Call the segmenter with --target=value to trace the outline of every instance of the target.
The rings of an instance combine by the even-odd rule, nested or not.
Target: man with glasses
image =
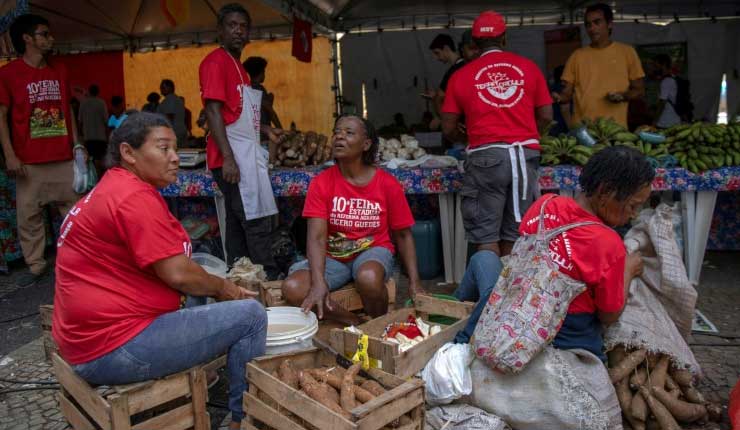
[[[18,17],[10,26],[10,35],[15,50],[21,57],[0,68],[0,139],[8,173],[16,178],[16,199],[18,234],[21,248],[29,271],[17,279],[18,286],[26,286],[36,283],[49,268],[44,258],[44,249],[46,241],[43,217],[43,207],[48,204],[56,204],[64,217],[79,197],[73,192],[73,146],[77,140],[77,131],[70,105],[70,96],[65,68],[48,57],[52,49],[54,39],[50,33],[48,21],[41,16],[26,14]]]

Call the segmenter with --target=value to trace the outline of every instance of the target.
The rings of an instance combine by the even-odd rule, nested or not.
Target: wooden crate
[[[464,328],[475,304],[470,302],[457,302],[439,299],[425,295],[418,295],[412,308],[404,308],[396,310],[358,326],[369,337],[368,354],[373,358],[380,360],[382,369],[386,372],[402,378],[406,378],[414,375],[422,369],[442,345],[453,340],[457,332]],[[458,319],[456,323],[448,326],[442,325],[442,331],[426,339],[422,342],[404,352],[400,352],[398,344],[382,340],[381,337],[386,326],[395,322],[405,322],[410,314],[419,317],[427,322],[430,314],[441,315]],[[333,329],[330,335],[330,342],[333,348],[339,352],[348,355],[355,354],[359,335],[339,329]]]
[[[377,369],[370,369],[368,373],[390,391],[358,407],[351,411],[352,418],[348,419],[332,411],[316,401],[272,376],[272,372],[276,370],[285,359],[290,359],[298,370],[325,366],[336,366],[334,357],[314,347],[308,350],[258,358],[247,364],[247,377],[250,383],[249,392],[244,394],[244,408],[247,418],[243,422],[242,429],[254,429],[254,419],[268,427],[277,430],[325,429],[330,430],[379,430],[404,416],[407,423],[395,430],[422,430],[424,425],[424,382],[416,378],[406,381]]]
[[[210,416],[207,410],[208,394],[206,383],[206,372],[225,366],[227,356],[221,356],[207,364],[159,379],[112,387],[102,392],[91,386],[74,372],[70,365],[56,353],[51,356],[56,377],[61,386],[57,398],[61,410],[71,427],[77,430],[105,429],[146,430],[154,429],[167,430],[210,430]]]
[[[39,308],[42,333],[42,343],[46,360],[50,362],[54,352],[58,353],[58,348],[52,336],[51,329],[52,331],[53,309],[53,305],[41,305]]]
[[[362,299],[351,282],[344,287],[334,292],[330,293],[332,300],[347,310],[351,312],[363,309]],[[287,306],[287,303],[283,300],[281,286],[283,281],[274,281],[262,283],[260,293],[260,299],[264,306],[268,307],[279,306]],[[394,305],[396,297],[396,284],[392,278],[385,284],[388,291],[389,303]]]

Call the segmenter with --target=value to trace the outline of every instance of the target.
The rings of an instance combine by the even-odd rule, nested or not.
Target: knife
[[[337,364],[346,369],[350,367],[354,364],[351,360],[347,358],[334,349],[329,345],[323,341],[315,337],[313,339],[313,343],[318,347],[331,355],[333,355]],[[374,380],[380,383],[377,379],[368,373],[364,370],[360,369],[358,374],[363,377]]]

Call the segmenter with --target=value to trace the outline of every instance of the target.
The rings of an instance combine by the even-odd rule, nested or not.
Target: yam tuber
[[[663,389],[666,384],[667,373],[670,362],[669,356],[664,354],[660,358],[655,366],[650,373],[650,387],[657,387]]]
[[[654,397],[661,402],[664,407],[672,414],[675,419],[685,422],[693,422],[704,416],[707,412],[706,408],[702,405],[689,403],[678,399],[675,399],[668,393],[660,387],[653,386],[651,389]]]
[[[640,367],[630,376],[629,381],[629,385],[634,391],[640,386],[644,384],[647,379],[647,369],[644,367]]]
[[[640,386],[639,391],[663,430],[681,430],[681,428],[671,414],[662,403],[652,396],[649,390],[644,386]]]
[[[646,422],[648,414],[647,411],[647,405],[643,395],[638,391],[632,398],[629,411],[633,418],[642,422]]]
[[[678,389],[679,387],[670,375],[669,373],[666,377],[666,388],[668,391],[672,391]]]
[[[631,353],[613,367],[608,370],[609,375],[612,383],[615,383],[623,379],[633,371],[645,358],[647,353],[644,349],[640,349]]]
[[[320,381],[326,382],[330,386],[341,391],[342,378],[323,369],[313,369],[309,371],[313,377]],[[358,401],[362,403],[365,403],[371,400],[376,396],[364,388],[356,387],[355,390],[355,396]]]
[[[340,397],[340,403],[343,409],[349,412],[358,406],[355,397],[355,391],[354,376],[358,373],[361,368],[361,363],[356,363],[349,368],[342,379]]]
[[[675,368],[670,371],[671,376],[676,383],[682,387],[691,387],[693,378],[689,371],[685,369],[677,369]]]
[[[613,367],[624,359],[627,354],[624,345],[616,345],[616,346],[607,352],[608,360],[609,367]]]
[[[286,384],[295,389],[299,389],[299,373],[294,367],[290,359],[286,359],[279,365],[278,371],[279,379]]]
[[[299,377],[301,387],[303,392],[304,392],[311,398],[337,413],[348,419],[352,416],[346,411],[336,402],[330,398],[324,388],[307,372],[300,372]]]
[[[615,388],[616,393],[619,403],[621,409],[625,417],[630,424],[633,429],[636,429],[639,425],[632,415],[630,409],[631,402],[633,396],[626,378],[616,383]]]
[[[709,402],[705,406],[707,410],[709,420],[713,422],[720,422],[722,415],[722,407],[717,404]]]
[[[683,387],[681,391],[682,391],[685,398],[688,402],[696,404],[705,404],[706,402],[702,394],[692,386],[687,387]]]
[[[383,395],[386,391],[377,381],[371,380],[367,380],[359,386],[368,391],[374,395],[379,396]]]
[[[283,160],[282,161],[282,165],[286,167],[296,167],[300,166],[303,162],[301,159],[297,159],[287,158]]]

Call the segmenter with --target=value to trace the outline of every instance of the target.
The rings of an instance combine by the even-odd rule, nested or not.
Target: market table
[[[689,276],[692,281],[698,281],[718,191],[740,191],[740,167],[729,167],[694,174],[682,169],[658,169],[652,188],[658,191],[681,191],[682,199],[684,242],[684,257]],[[460,281],[464,272],[466,257],[466,245],[460,212],[459,196],[462,174],[457,168],[414,168],[389,170],[401,182],[407,194],[437,195],[439,200],[445,272],[447,282]],[[15,197],[15,181],[0,170],[0,270],[7,271],[6,262],[22,258],[16,236]],[[204,197],[215,198],[220,225],[223,226],[223,201],[209,172],[205,169],[183,170],[179,171],[177,183],[162,189],[162,194],[167,197]],[[279,169],[272,172],[272,182],[275,195],[279,197],[299,197],[305,195],[310,181],[321,169],[308,169]],[[539,183],[542,190],[560,190],[564,194],[572,194],[577,190],[580,168],[572,166],[541,167]],[[738,231],[737,214],[727,211],[731,218],[721,220],[725,231]]]
[[[662,168],[656,169],[656,176],[651,188],[656,191],[677,191],[681,193],[684,240],[684,257],[689,278],[694,282],[698,282],[718,191],[740,191],[740,167],[726,167],[695,174],[681,168],[667,169]],[[387,170],[399,180],[407,194],[437,194],[439,199],[445,273],[446,282],[459,282],[462,278],[465,268],[467,246],[460,211],[460,195],[462,172],[457,168],[412,168]],[[215,197],[220,225],[223,212],[223,203],[209,172],[205,170],[181,170],[177,183],[162,189],[162,195],[169,197]],[[271,178],[275,197],[296,197],[305,196],[310,182],[322,169],[316,168],[299,169],[277,169],[272,171]],[[578,188],[578,178],[582,168],[575,166],[540,167],[539,183],[542,190],[560,190],[561,194],[573,195]]]

